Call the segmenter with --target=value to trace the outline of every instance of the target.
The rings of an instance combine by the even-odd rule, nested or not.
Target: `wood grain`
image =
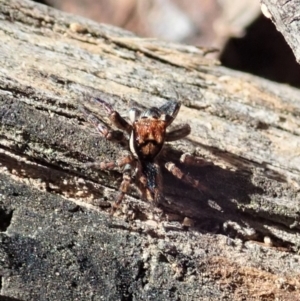
[[[86,169],[84,163],[118,157],[121,151],[120,147],[100,138],[83,118],[77,107],[87,102],[87,95],[98,96],[113,104],[118,111],[125,115],[130,107],[135,105],[143,108],[162,105],[169,99],[179,99],[183,104],[175,123],[189,123],[193,131],[187,139],[168,145],[161,157],[161,165],[171,160],[204,186],[201,191],[182,183],[165,170],[163,171],[165,199],[160,204],[166,216],[175,216],[180,221],[187,217],[194,221],[196,227],[192,231],[207,233],[218,240],[216,232],[248,243],[263,244],[271,238],[274,254],[280,255],[281,250],[289,251],[289,258],[298,258],[300,197],[299,192],[300,168],[300,94],[299,90],[250,75],[227,69],[207,57],[208,49],[170,43],[153,39],[144,39],[124,30],[63,13],[32,3],[30,1],[0,1],[0,162],[1,172],[26,186],[58,195],[104,214],[105,208],[91,205],[114,197],[122,178],[120,173]],[[292,272],[286,267],[287,263],[277,262],[263,254],[263,269],[269,267],[278,278],[283,274]],[[139,206],[140,216],[150,216],[152,207],[139,200],[139,195],[133,190],[128,202]],[[180,164],[179,157],[186,151],[199,158],[199,165]],[[237,264],[242,266],[250,262],[257,269],[259,265],[251,256],[246,260],[241,250]],[[104,122],[108,120],[101,108],[93,108]],[[222,255],[230,261],[230,253],[225,246]],[[299,278],[300,268],[296,266],[292,270]]]

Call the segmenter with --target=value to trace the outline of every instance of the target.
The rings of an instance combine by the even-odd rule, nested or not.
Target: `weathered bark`
[[[102,299],[114,300],[241,300],[250,296],[255,300],[285,300],[299,296],[300,271],[298,249],[300,242],[299,234],[300,124],[300,94],[299,90],[218,66],[215,62],[204,57],[205,51],[193,47],[137,38],[132,33],[72,16],[26,1],[0,1],[0,123],[1,193],[3,197],[0,201],[1,231],[0,262],[1,295],[28,300],[76,300]],[[181,182],[163,170],[165,199],[160,204],[164,212],[161,222],[148,222],[152,208],[134,193],[124,202],[130,210],[137,212],[131,225],[125,222],[125,214],[115,218],[113,222],[120,225],[112,228],[107,227],[106,198],[114,199],[122,175],[118,172],[92,171],[84,167],[85,162],[104,160],[118,156],[120,147],[101,139],[82,118],[78,107],[84,100],[84,94],[97,95],[113,103],[118,111],[126,112],[131,104],[146,107],[163,104],[168,98],[176,98],[182,101],[183,105],[176,122],[190,122],[192,133],[189,137],[166,148],[160,160],[162,166],[168,160],[172,160],[205,187],[202,192]],[[203,160],[203,166],[186,166],[178,162],[182,152],[189,152]],[[187,216],[196,224],[186,232],[182,232],[180,223]],[[173,221],[162,228],[165,218]],[[98,114],[107,121],[104,112]]]
[[[279,1],[275,0],[261,0],[261,7],[263,12],[266,17],[270,18],[275,25],[278,31],[280,31],[291,48],[294,53],[298,63],[300,63],[300,39],[299,35],[300,23],[299,14],[300,0],[283,0]]]

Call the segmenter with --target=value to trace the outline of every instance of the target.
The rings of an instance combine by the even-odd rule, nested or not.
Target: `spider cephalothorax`
[[[181,105],[178,102],[170,101],[167,108],[169,110],[168,112],[164,106],[159,109],[155,107],[150,108],[142,113],[136,109],[131,109],[129,113],[130,119],[132,123],[132,130],[130,138],[130,150],[135,156],[141,160],[151,160],[155,159],[160,152],[162,148],[165,141],[166,135],[166,130],[176,116]]]
[[[163,147],[165,142],[174,141],[182,138],[186,136],[190,133],[190,126],[187,124],[181,125],[168,131],[167,129],[175,119],[180,108],[180,102],[171,100],[159,108],[153,107],[148,109],[143,112],[136,108],[129,109],[129,121],[126,120],[106,102],[98,98],[92,98],[96,103],[101,104],[108,113],[109,118],[112,124],[122,131],[113,131],[108,128],[86,108],[81,108],[86,117],[97,129],[101,136],[116,142],[122,142],[127,151],[124,155],[114,162],[97,162],[92,165],[97,165],[102,169],[123,168],[123,180],[120,186],[120,192],[116,200],[113,211],[118,207],[128,191],[133,178],[144,199],[155,202],[159,200],[161,193],[161,175],[160,168],[156,160]],[[187,182],[193,182],[190,178],[182,173],[171,161],[164,165],[171,173]]]

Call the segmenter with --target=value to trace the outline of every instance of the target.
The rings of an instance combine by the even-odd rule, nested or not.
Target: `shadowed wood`
[[[155,289],[159,300],[211,300],[211,294],[219,301],[226,295],[231,301],[251,295],[260,300],[269,289],[278,299],[287,297],[287,290],[278,288],[277,281],[284,279],[290,297],[299,295],[299,223],[300,202],[299,191],[300,169],[300,94],[299,90],[219,66],[217,62],[205,57],[207,50],[195,47],[136,37],[130,32],[59,12],[33,2],[12,0],[0,2],[0,162],[3,199],[0,203],[3,212],[13,212],[9,235],[0,232],[2,238],[9,242],[17,234],[33,243],[48,243],[52,238],[34,236],[36,232],[18,227],[18,222],[34,219],[37,204],[43,208],[49,203],[53,208],[45,210],[45,220],[49,220],[49,228],[37,223],[41,229],[61,230],[52,225],[51,212],[61,211],[60,203],[68,209],[73,203],[84,209],[82,213],[77,207],[69,209],[83,221],[86,215],[94,216],[92,230],[119,234],[125,249],[128,244],[138,260],[132,269],[119,271],[129,275],[129,287],[136,279],[136,294],[150,292]],[[169,99],[178,99],[183,103],[174,124],[187,123],[191,126],[191,134],[185,139],[168,144],[160,156],[160,166],[171,160],[199,186],[184,184],[167,171],[163,171],[164,195],[160,205],[163,211],[162,222],[168,217],[171,224],[162,229],[160,222],[149,221],[154,209],[151,204],[141,202],[136,192],[125,198],[129,213],[137,211],[132,220],[138,230],[125,225],[115,230],[106,227],[104,222],[108,217],[107,199],[115,198],[122,177],[121,173],[87,169],[86,163],[119,160],[122,147],[102,139],[84,119],[79,109],[84,103],[109,127],[108,113],[100,108],[86,103],[87,95],[98,97],[112,104],[114,108],[125,116],[131,107],[148,108],[154,106],[160,107]],[[18,283],[3,276],[1,294],[18,298]],[[76,219],[62,214],[58,219],[79,231],[90,225],[80,224],[77,229]],[[19,195],[31,195],[26,206],[22,197],[14,202],[14,196],[7,187],[18,187]],[[120,258],[113,257],[106,265],[110,269],[122,256],[122,247],[118,245],[112,254],[118,254]],[[196,225],[183,233],[180,224],[186,217]],[[181,154],[188,152],[197,157],[197,161],[180,161]],[[28,295],[24,300],[32,300],[35,287],[26,287]],[[12,264],[8,270],[20,275],[20,269]],[[105,240],[93,255],[110,245]],[[256,285],[261,276],[264,280],[263,291]],[[121,214],[116,222],[125,223],[126,214]],[[41,283],[48,283],[45,276],[40,276]],[[159,224],[156,229],[151,228],[151,222]],[[79,238],[70,234],[74,244]],[[24,266],[25,271],[31,265],[29,260]],[[114,298],[118,301],[121,293],[115,293]],[[55,237],[53,244],[59,243],[59,238]],[[138,242],[130,244],[132,236]],[[228,280],[234,286],[225,285]],[[73,295],[63,300],[72,300]],[[93,270],[86,267],[80,269]]]

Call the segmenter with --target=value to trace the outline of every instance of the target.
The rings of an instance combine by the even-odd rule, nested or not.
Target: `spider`
[[[157,158],[161,152],[165,142],[175,141],[185,137],[191,133],[191,127],[187,124],[180,125],[167,132],[167,128],[172,124],[178,113],[181,105],[180,101],[170,100],[165,104],[158,108],[152,107],[143,111],[137,108],[131,108],[129,111],[129,121],[125,120],[110,104],[99,98],[91,98],[91,101],[95,102],[106,110],[110,123],[120,130],[111,130],[85,107],[80,108],[87,121],[94,125],[101,136],[108,140],[122,144],[125,148],[125,152],[120,158],[115,161],[107,162],[95,162],[86,164],[89,166],[96,166],[101,169],[122,169],[123,173],[123,177],[116,200],[112,207],[111,214],[112,216],[128,192],[132,181],[135,180],[136,185],[141,193],[142,198],[157,205],[162,193],[162,183],[160,167],[157,162]],[[173,162],[167,162],[164,167],[176,177],[190,184],[195,187],[199,188],[199,182],[184,174]],[[181,157],[181,161],[191,160],[191,156],[185,154]]]

